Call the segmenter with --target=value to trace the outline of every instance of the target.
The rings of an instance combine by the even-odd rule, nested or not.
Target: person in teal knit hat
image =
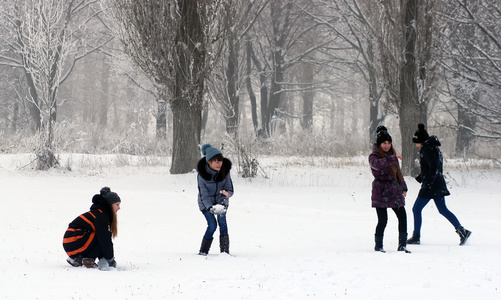
[[[229,253],[229,241],[228,228],[226,220],[226,214],[229,204],[229,199],[233,194],[233,185],[230,174],[232,164],[230,160],[224,157],[220,150],[214,147],[210,144],[205,144],[201,146],[202,157],[197,164],[198,199],[199,208],[207,222],[207,228],[203,237],[200,249],[198,254],[206,256],[209,252],[217,226],[219,224],[220,236],[220,253]]]

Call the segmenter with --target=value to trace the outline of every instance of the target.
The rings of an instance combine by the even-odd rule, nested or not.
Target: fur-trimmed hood
[[[228,159],[227,158],[223,158],[223,163],[220,171],[219,172],[211,170],[208,165],[206,161],[205,157],[204,157],[199,160],[199,161],[197,165],[197,171],[202,178],[207,181],[212,181],[219,182],[224,180],[229,172],[230,172],[232,166],[232,162]]]

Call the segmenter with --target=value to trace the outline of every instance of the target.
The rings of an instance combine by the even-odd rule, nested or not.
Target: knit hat
[[[412,140],[414,144],[415,143],[419,143],[421,144],[423,143],[429,138],[429,134],[428,133],[425,129],[425,125],[423,123],[419,123],[418,125],[418,129],[415,133]]]
[[[388,131],[386,127],[383,125],[379,125],[376,129],[376,134],[380,132],[381,131]]]
[[[205,144],[201,146],[201,151],[203,156],[204,155],[206,157],[206,161],[209,162],[214,156],[218,155],[222,155],[222,154],[218,149],[214,147],[210,144]]]
[[[107,202],[107,203],[111,205],[118,202],[121,202],[121,200],[117,193],[111,191],[109,187],[104,187],[100,190],[100,194]]]
[[[392,142],[392,138],[391,136],[386,129],[387,128],[383,126],[379,126],[378,129],[381,127],[385,128],[378,131],[377,132],[377,139],[376,141],[378,146],[382,144],[383,142],[388,141],[391,143]]]

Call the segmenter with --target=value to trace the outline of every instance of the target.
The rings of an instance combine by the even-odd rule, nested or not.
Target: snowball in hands
[[[226,209],[223,205],[219,204],[215,204],[217,205],[212,206],[210,210],[212,214],[220,215],[226,213]]]

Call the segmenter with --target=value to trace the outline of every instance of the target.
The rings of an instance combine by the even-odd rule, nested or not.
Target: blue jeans
[[[412,210],[414,217],[414,229],[413,233],[420,234],[421,227],[422,223],[422,210],[428,203],[432,199],[426,198],[417,197]],[[435,204],[440,214],[444,216],[456,229],[461,225],[459,221],[456,217],[446,206],[445,199],[442,195],[442,197],[434,199]]]
[[[217,223],[216,220],[216,216],[210,212],[206,211],[202,213],[205,217],[207,221],[207,229],[204,235],[204,239],[210,240],[212,239],[217,227],[217,224],[219,224],[220,230],[220,235],[224,236],[229,234],[228,233],[228,229],[226,221],[226,214],[218,215],[217,216]]]

